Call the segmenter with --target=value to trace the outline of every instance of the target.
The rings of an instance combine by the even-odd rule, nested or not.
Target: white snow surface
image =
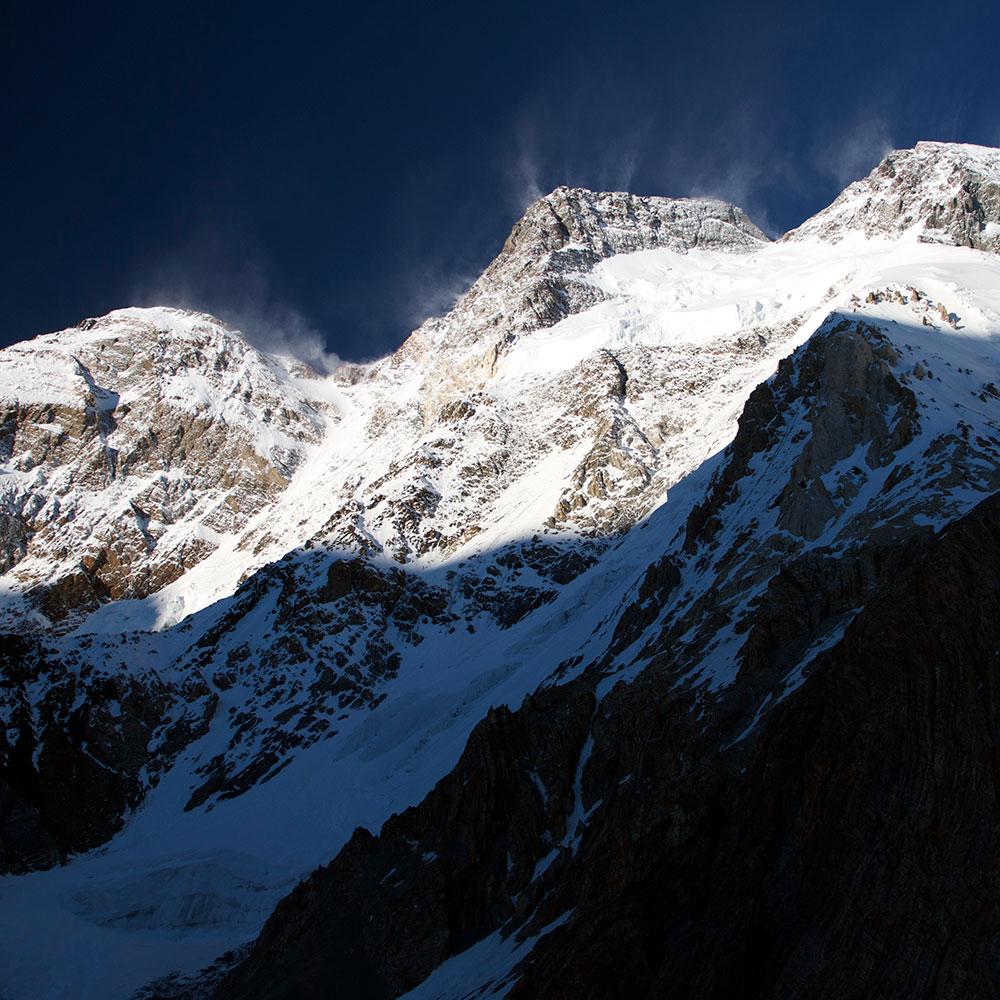
[[[908,357],[929,362],[936,380],[920,384],[926,435],[947,432],[959,417],[986,429],[996,412],[971,394],[986,382],[1000,380],[1000,258],[970,249],[920,241],[911,233],[892,238],[847,231],[838,242],[804,236],[741,255],[707,251],[648,250],[611,257],[584,277],[608,297],[557,325],[519,335],[488,377],[476,376],[497,405],[521,413],[526,396],[535,412],[528,436],[556,423],[566,403],[546,400],[547,386],[604,350],[642,349],[673,375],[689,371],[700,387],[684,398],[640,398],[635,405],[690,416],[660,455],[653,482],[657,495],[642,525],[612,542],[597,564],[561,589],[557,598],[504,631],[488,619],[475,621],[475,632],[428,628],[419,646],[402,646],[402,665],[376,708],[352,711],[333,736],[305,747],[274,777],[239,796],[184,812],[198,766],[227,744],[226,709],[240,701],[239,687],[224,691],[210,731],[186,750],[109,844],[49,871],[0,878],[0,995],[7,1000],[123,1000],[154,978],[174,970],[189,973],[256,935],[275,902],[314,867],[331,859],[359,824],[376,830],[390,814],[420,800],[455,763],[472,728],[493,704],[517,705],[573,654],[601,647],[623,599],[653,557],[669,549],[708,482],[750,391],[836,311],[880,324]],[[380,361],[352,382],[342,374],[307,378],[293,366],[254,352],[247,362],[274,380],[274,392],[318,415],[316,440],[297,443],[303,457],[286,488],[236,532],[200,528],[215,548],[179,579],[143,600],[113,603],[94,612],[67,640],[137,631],[153,632],[141,648],[169,665],[227,609],[242,578],[315,538],[343,505],[350,486],[384,478],[405,438],[417,449],[439,432],[423,424],[436,388],[428,354]],[[449,567],[544,530],[544,523],[587,447],[586,442],[529,457],[478,513],[486,527],[463,544],[407,555],[408,569],[440,581]],[[98,329],[50,335],[0,353],[0,396],[39,403],[76,400],[81,390],[72,354],[106,333]],[[476,983],[501,982],[525,950],[496,936],[442,965],[412,998],[470,996]],[[163,386],[176,405],[211,410],[246,429],[264,455],[273,444],[262,424],[212,384],[188,374]],[[869,290],[914,287],[958,317],[957,325],[922,325],[910,303],[864,304]],[[199,321],[170,310],[128,310],[112,315],[116,322],[149,322],[181,339]],[[731,679],[738,636],[723,636],[700,670],[715,685]],[[392,565],[393,530],[368,511],[360,523],[373,539],[373,559]],[[758,334],[768,345],[736,366],[719,345]],[[455,466],[431,473],[430,485],[446,499],[462,489]],[[401,415],[381,436],[365,433],[380,407]],[[983,493],[956,488],[948,516],[970,509]],[[680,589],[696,593],[700,571],[690,568]],[[17,610],[16,580],[4,579],[8,607]],[[875,478],[855,502],[859,510],[881,486]],[[625,656],[607,685],[631,676]],[[461,369],[462,358],[449,357],[444,378]],[[839,527],[832,523],[818,545],[832,541]],[[0,484],[18,472],[0,467]]]

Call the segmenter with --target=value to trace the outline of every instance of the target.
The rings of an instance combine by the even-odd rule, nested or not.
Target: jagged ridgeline
[[[1000,562],[1000,151],[924,142],[892,155],[812,220],[773,244],[733,205],[561,188],[529,207],[493,263],[447,316],[427,321],[392,357],[326,374],[259,350],[214,318],[167,308],[122,310],[0,353],[0,956],[6,997],[303,997],[988,997],[1000,990],[997,761]]]

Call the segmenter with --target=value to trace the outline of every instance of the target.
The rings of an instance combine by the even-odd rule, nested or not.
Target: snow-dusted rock
[[[73,617],[107,600],[144,597],[174,580],[216,548],[218,535],[236,531],[283,489],[302,460],[307,445],[318,440],[326,421],[291,383],[288,368],[252,349],[240,335],[207,316],[170,309],[129,309],[81,323],[79,327],[35,339],[0,351],[0,565],[17,590],[30,593],[50,622]]]
[[[939,142],[919,142],[915,148],[891,152],[868,177],[851,184],[831,206],[785,236],[785,240],[814,239],[840,240],[855,230],[870,238],[878,236],[897,237],[910,230],[920,240],[945,242],[991,252],[1000,252],[1000,151],[991,147]]]

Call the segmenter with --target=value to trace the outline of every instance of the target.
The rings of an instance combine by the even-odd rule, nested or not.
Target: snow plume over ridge
[[[322,374],[332,373],[342,364],[340,357],[329,349],[329,337],[315,327],[304,314],[275,291],[268,269],[259,255],[238,256],[234,249],[235,240],[221,233],[210,233],[191,240],[180,252],[163,258],[150,273],[139,277],[133,284],[130,297],[137,305],[166,305],[209,314],[217,317],[242,333],[253,346],[264,352],[303,361]]]
[[[639,172],[648,159],[649,145],[655,119],[650,115],[632,116],[626,124],[617,113],[617,106],[609,95],[585,87],[572,103],[535,100],[526,103],[518,112],[510,129],[509,146],[502,159],[505,193],[510,208],[520,215],[533,203],[557,186],[579,186],[608,191],[634,191]]]
[[[834,139],[828,138],[817,150],[816,159],[821,170],[833,176],[841,189],[862,177],[885,158],[894,148],[887,122],[879,115],[865,120],[859,120],[852,128],[841,133]]]
[[[242,331],[250,343],[264,352],[293,358],[307,363],[320,374],[330,374],[343,363],[338,355],[327,348],[328,338],[310,324],[306,317],[293,307],[278,303],[261,303],[257,310],[251,304],[241,308],[220,310],[221,315]]]

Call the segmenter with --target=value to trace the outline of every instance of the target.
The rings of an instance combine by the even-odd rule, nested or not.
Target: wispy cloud
[[[597,170],[598,186],[604,189],[631,191],[647,149],[648,143],[653,130],[653,117],[646,115],[633,120],[627,128],[618,125],[598,161]]]
[[[742,208],[756,225],[773,239],[782,233],[780,229],[773,221],[762,188],[774,181],[766,160],[756,160],[748,157],[745,161],[723,159],[704,163],[685,193],[693,197],[717,198]]]
[[[477,278],[478,274],[449,271],[443,263],[437,266],[427,262],[402,274],[399,281],[399,311],[408,326],[414,329],[428,318],[442,315],[450,310],[467,291]]]
[[[505,160],[502,170],[507,199],[512,209],[519,213],[544,194],[541,186],[543,155],[540,150],[534,122],[524,119],[517,123],[514,132],[514,154]]]
[[[499,141],[502,149],[500,169],[505,196],[512,211],[519,215],[534,201],[562,184],[604,190],[631,190],[642,162],[654,125],[653,115],[642,111],[624,117],[611,95],[586,92],[567,95],[560,90],[537,95],[518,109],[512,118],[507,135]]]
[[[130,300],[141,305],[167,305],[209,313],[242,332],[249,342],[262,351],[304,361],[322,372],[330,372],[341,364],[340,358],[328,348],[325,335],[313,326],[302,312],[275,294],[265,265],[260,257],[246,248],[246,240],[234,232],[206,232],[164,255],[134,278]]]
[[[781,141],[780,126],[768,109],[748,100],[733,104],[709,122],[704,115],[693,115],[675,120],[660,138],[662,151],[656,167],[663,193],[669,196],[715,197],[736,205],[744,210],[757,225],[773,238],[783,231],[772,219],[771,208],[775,189],[796,190],[801,184],[794,161]]]
[[[867,118],[861,117],[829,136],[817,146],[814,158],[818,169],[834,178],[841,189],[867,175],[894,147],[887,121],[879,114]]]

